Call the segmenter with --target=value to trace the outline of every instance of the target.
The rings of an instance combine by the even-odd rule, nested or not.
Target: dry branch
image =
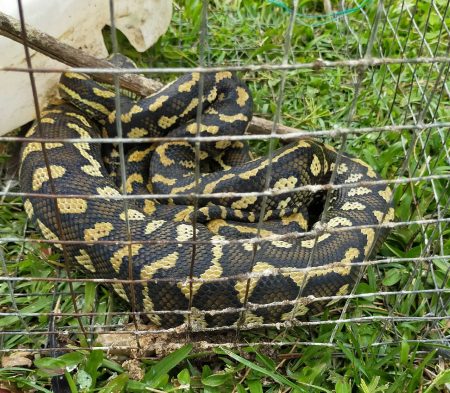
[[[105,60],[98,59],[88,54],[81,50],[60,42],[53,37],[26,24],[26,31],[27,35],[26,44],[32,49],[47,56],[71,67],[94,68],[116,68],[113,64]],[[158,81],[140,76],[136,74],[121,74],[117,76],[122,87],[131,91],[141,96],[146,96],[151,94],[160,89],[163,85]],[[17,42],[24,44],[21,30],[20,21],[10,16],[0,12],[0,34]],[[273,122],[262,118],[254,117],[247,131],[254,134],[268,134],[272,132]],[[113,83],[115,77],[110,73],[92,73],[90,77],[101,82]],[[277,124],[276,133],[285,134],[299,131],[297,129]]]

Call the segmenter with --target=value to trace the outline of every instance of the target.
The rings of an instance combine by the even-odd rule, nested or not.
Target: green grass
[[[243,392],[441,392],[450,383],[449,348],[434,342],[449,334],[450,293],[414,293],[423,290],[449,289],[450,228],[447,223],[426,225],[412,224],[395,228],[380,251],[379,258],[423,258],[417,261],[407,259],[369,267],[355,293],[363,295],[386,291],[415,291],[387,296],[381,294],[351,299],[345,318],[375,317],[419,317],[420,321],[388,321],[375,319],[369,322],[322,324],[278,331],[274,329],[241,333],[239,340],[243,345],[239,349],[217,346],[199,353],[199,346],[186,345],[159,360],[158,351],[136,359],[144,377],[134,381],[119,355],[113,356],[100,350],[84,351],[98,335],[69,334],[79,330],[69,286],[63,282],[30,281],[0,282],[0,312],[13,313],[18,309],[25,316],[11,315],[0,317],[0,330],[8,333],[0,336],[0,346],[7,350],[37,350],[28,357],[34,362],[32,367],[17,366],[0,369],[0,380],[10,381],[23,390],[49,391],[49,376],[65,375],[73,392],[168,391]],[[421,64],[371,67],[365,70],[344,67],[287,71],[281,111],[283,124],[311,131],[344,127],[362,128],[416,123],[420,116],[424,123],[450,121],[450,100],[438,78],[440,65]],[[283,10],[263,1],[240,0],[220,1],[209,1],[208,34],[205,61],[211,65],[277,64],[283,59],[283,46],[289,15]],[[449,174],[450,132],[445,128],[429,128],[415,134],[411,131],[349,134],[344,149],[367,161],[387,179]],[[348,27],[343,18],[321,26],[311,27],[316,20],[299,19],[293,31],[289,62],[310,62],[316,59],[337,60],[358,58],[365,54],[377,1],[365,3],[363,11],[348,15]],[[198,65],[200,56],[201,1],[176,2],[173,21],[168,31],[152,49],[138,55],[119,33],[120,51],[138,62],[140,66],[172,67]],[[395,187],[396,220],[402,222],[448,218],[449,182],[446,178],[401,184]],[[44,245],[18,242],[2,242],[0,250],[0,262],[4,273],[16,277],[66,277],[59,255]],[[421,48],[421,37],[411,24],[400,0],[385,2],[393,28],[397,30],[398,42],[388,25],[381,20],[372,53],[374,57],[405,57],[428,56],[427,48]],[[84,326],[121,326],[129,321],[128,316],[107,314],[112,310],[121,310],[107,291],[91,283],[74,283],[72,288],[78,309],[84,313],[95,312],[99,315],[80,317]],[[241,72],[253,92],[256,115],[273,119],[280,90],[281,71]],[[435,10],[428,15],[429,3],[406,1],[419,31],[424,32],[427,43],[435,55],[445,55],[449,37],[445,34],[439,39],[441,23]],[[0,237],[5,238],[40,237],[28,223],[19,198],[6,197],[0,205]],[[53,310],[66,314],[55,320],[63,344],[75,351],[54,359],[37,349],[46,346],[50,317],[45,314]],[[311,320],[320,321],[339,319],[343,304],[339,302]],[[298,7],[303,14],[322,14],[321,2],[301,0]],[[11,161],[6,150],[0,150],[0,166],[6,166]],[[267,143],[259,142],[252,145],[260,155],[267,151]],[[339,148],[343,142],[339,138],[326,137],[326,141]],[[436,7],[443,16],[447,1],[437,0]],[[157,75],[165,83],[175,75]],[[426,111],[422,91],[431,103]],[[257,346],[261,341],[274,343],[268,346]],[[441,317],[436,320],[426,320],[427,315]],[[353,114],[350,109],[354,99],[356,103]],[[448,78],[448,65],[442,77]],[[216,342],[231,341],[228,336]],[[13,181],[11,190],[18,190]]]

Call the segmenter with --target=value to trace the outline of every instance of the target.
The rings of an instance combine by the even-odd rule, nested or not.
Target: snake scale
[[[121,182],[119,153],[114,144],[88,143],[92,138],[117,136],[116,94],[112,90],[82,74],[63,73],[59,86],[62,102],[44,109],[39,124],[33,125],[26,137],[39,137],[38,128],[49,141],[44,144],[29,140],[22,146],[20,181],[23,192],[32,194],[23,199],[26,212],[46,239],[71,241],[64,245],[71,263],[93,277],[110,280],[115,293],[143,313],[157,326],[174,327],[189,321],[196,329],[238,324],[247,325],[287,321],[321,309],[324,305],[313,298],[345,294],[351,289],[364,261],[379,247],[384,235],[376,232],[375,226],[393,219],[390,188],[381,182],[378,174],[363,161],[345,154],[339,155],[332,147],[312,139],[299,140],[275,150],[272,158],[253,158],[247,143],[229,138],[200,143],[198,156],[193,143],[182,139],[186,137],[226,136],[243,134],[252,116],[252,98],[247,86],[231,72],[212,72],[204,74],[191,73],[181,77],[151,96],[138,100],[120,95],[120,120],[124,137],[131,138],[168,136],[177,139],[145,144],[125,143],[126,183]],[[328,184],[334,171],[334,186],[330,192],[328,205],[323,212],[317,210],[326,192],[301,186]],[[123,191],[131,195],[148,194],[154,197],[119,200]],[[263,197],[251,193],[266,191],[266,184],[271,192],[263,203]],[[195,210],[192,194],[202,195]],[[84,139],[76,143],[62,142],[66,138]],[[200,176],[196,182],[196,162],[200,167]],[[55,200],[45,196],[54,192],[59,195]],[[322,225],[313,225],[320,215]],[[198,106],[203,110],[198,122]],[[134,283],[114,281],[132,279]],[[245,195],[230,196],[231,191]],[[263,241],[252,241],[259,235]],[[316,232],[302,235],[313,228]],[[171,194],[167,199],[160,194]]]

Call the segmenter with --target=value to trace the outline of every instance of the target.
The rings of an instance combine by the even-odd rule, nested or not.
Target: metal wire
[[[445,250],[450,225],[449,202],[441,188],[449,190],[450,173],[435,166],[443,158],[450,164],[450,150],[445,146],[449,137],[450,121],[438,112],[450,104],[450,90],[448,84],[450,68],[450,33],[447,22],[450,1],[443,6],[432,0],[426,11],[425,24],[421,28],[416,20],[417,14],[403,1],[399,9],[395,0],[379,1],[373,7],[361,8],[357,14],[344,15],[336,23],[343,37],[356,41],[358,58],[352,58],[351,48],[347,47],[342,58],[298,61],[293,41],[298,1],[294,1],[292,15],[285,15],[288,20],[279,63],[261,62],[246,63],[239,55],[235,60],[237,64],[217,65],[210,59],[210,51],[216,47],[208,32],[208,1],[202,0],[198,64],[194,67],[151,67],[135,69],[110,69],[115,81],[117,138],[71,139],[51,139],[54,143],[118,143],[122,184],[121,194],[107,198],[123,201],[128,240],[98,240],[98,244],[122,244],[128,247],[129,274],[126,280],[98,279],[74,277],[69,267],[64,245],[85,244],[84,241],[66,240],[58,217],[59,241],[52,241],[38,238],[26,228],[20,235],[5,235],[0,238],[0,258],[3,274],[0,281],[10,296],[8,306],[0,310],[0,318],[18,318],[20,328],[0,330],[0,352],[15,351],[6,339],[17,334],[44,337],[79,334],[85,337],[79,348],[90,348],[94,336],[113,332],[117,334],[133,334],[136,349],[142,349],[141,339],[144,334],[178,333],[178,329],[141,328],[141,319],[146,313],[137,310],[134,286],[141,283],[174,281],[170,279],[140,280],[133,276],[132,244],[192,244],[190,274],[183,284],[190,288],[189,306],[186,310],[154,311],[154,315],[176,314],[189,317],[183,340],[193,340],[197,327],[191,324],[193,284],[238,279],[248,282],[242,307],[205,311],[195,310],[196,315],[214,315],[240,313],[241,319],[236,326],[201,328],[202,332],[214,333],[228,330],[235,333],[233,341],[210,342],[209,349],[221,345],[239,347],[247,345],[240,334],[251,328],[273,328],[282,330],[276,340],[254,342],[254,346],[315,346],[337,348],[338,331],[344,326],[352,328],[358,324],[380,323],[380,333],[372,346],[389,346],[401,343],[441,344],[450,348],[450,336],[445,327],[449,320],[450,289],[446,284],[450,275],[450,266],[443,276],[435,271],[437,264],[450,259]],[[129,195],[126,188],[125,146],[131,143],[153,143],[175,140],[189,141],[195,146],[195,179],[196,189],[200,179],[200,143],[226,140],[235,141],[270,141],[267,156],[269,164],[263,191],[202,194],[197,191],[176,196],[193,198],[196,212],[201,198],[215,198],[256,196],[264,198],[255,238],[226,241],[253,245],[252,268],[256,260],[261,243],[276,240],[291,240],[313,235],[317,239],[322,232],[315,229],[302,233],[262,237],[261,232],[267,197],[301,191],[327,191],[326,209],[332,191],[354,186],[354,184],[334,184],[335,172],[329,183],[323,186],[307,185],[288,190],[273,190],[269,188],[275,140],[286,141],[309,137],[339,140],[337,168],[341,156],[356,137],[379,138],[380,135],[394,135],[402,144],[403,162],[391,179],[359,183],[363,186],[391,184],[398,199],[412,193],[414,207],[420,205],[421,190],[429,186],[436,209],[435,214],[423,216],[418,208],[410,210],[408,218],[378,225],[333,228],[326,231],[333,233],[372,228],[378,232],[382,229],[417,228],[413,242],[420,236],[421,248],[417,255],[405,257],[380,257],[353,264],[364,267],[356,283],[364,279],[364,272],[371,268],[381,277],[386,266],[411,267],[410,275],[399,290],[381,290],[358,293],[356,284],[350,294],[321,297],[302,297],[303,285],[294,300],[259,305],[248,302],[250,282],[268,274],[248,272],[234,277],[205,279],[193,275],[197,245],[205,243],[196,238],[196,213],[192,224],[194,237],[189,241],[164,239],[140,240],[132,239],[128,214],[129,200],[176,198],[172,195],[149,194]],[[201,137],[199,133],[202,115],[201,107],[196,114],[197,134],[191,137],[124,138],[122,134],[119,75],[132,73],[159,74],[193,72],[201,72],[199,102],[203,96],[203,73],[215,71],[264,72],[276,73],[279,82],[270,134]],[[278,126],[282,121],[287,84],[292,73],[315,71],[326,81],[327,73],[336,70],[346,72],[352,80],[345,120],[334,128],[326,125],[313,131],[297,131],[287,134],[278,133]],[[343,303],[324,319],[301,320],[293,319],[278,323],[244,324],[247,312],[289,305],[295,307],[322,301]],[[63,246],[64,267],[58,276],[20,275],[18,269],[10,269],[23,259],[25,248],[36,244],[59,244]],[[113,311],[109,309],[86,311],[80,306],[84,291],[79,289],[80,284],[96,284],[119,283],[129,286],[131,294],[131,310]],[[48,198],[55,201],[55,210],[59,216],[56,200],[58,194],[52,179],[45,149],[46,138],[39,126],[37,136],[26,138],[19,136],[0,136],[0,142],[18,143],[32,141],[41,143],[52,192],[48,194],[22,193],[7,183],[0,192],[1,203],[13,205],[18,197]],[[18,0],[27,67],[2,67],[0,72],[29,72],[37,119],[41,118],[33,74],[68,71],[95,74],[106,70],[95,68],[33,68],[27,43],[22,3]],[[288,341],[287,336],[293,328],[323,326],[332,325],[332,333],[326,342]],[[62,299],[68,295],[72,300],[61,309],[56,306],[49,311],[35,311],[20,307],[24,297]],[[394,328],[394,341],[383,340],[392,327],[406,322],[413,324],[423,323],[427,326],[420,339],[404,340]],[[403,301],[420,295],[428,312],[423,315],[399,315],[397,311]],[[376,94],[369,126],[361,127],[358,122],[368,91]],[[36,292],[23,294],[21,284],[43,282],[50,284],[53,293]],[[443,145],[434,164],[430,163],[429,145],[432,134],[438,134]],[[111,38],[114,54],[119,52],[114,15],[114,1],[110,0]],[[270,274],[301,272],[307,276],[320,268],[312,266],[312,257],[304,269],[280,269]],[[365,306],[367,312],[358,316],[349,313],[353,305],[373,299],[374,306]],[[48,330],[30,326],[27,321],[37,317],[49,319]],[[433,42],[429,42],[432,18],[438,18],[440,25]],[[10,243],[20,244],[20,251],[13,259],[5,251]],[[384,124],[378,122],[375,113],[380,105],[386,110]],[[120,322],[131,316],[133,331],[123,329]],[[100,195],[78,195],[63,195],[70,198],[103,199]],[[395,111],[401,100],[404,110],[399,124]],[[413,40],[420,42],[417,52],[410,50]],[[318,35],[323,26],[311,26],[313,33]],[[370,31],[368,40],[362,38],[362,29]],[[78,325],[68,324],[67,318],[74,318]],[[385,44],[386,37],[393,38],[391,46]],[[96,317],[105,322],[98,329]],[[382,80],[378,87],[372,86],[378,78]],[[207,244],[221,244],[221,240],[213,240]],[[41,352],[52,351],[56,348],[44,348]],[[181,51],[183,43],[180,38],[178,45]],[[340,8],[348,8],[341,0]]]

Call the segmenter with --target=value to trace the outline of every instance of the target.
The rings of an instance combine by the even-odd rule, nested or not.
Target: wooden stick
[[[113,64],[105,60],[98,59],[88,54],[81,50],[60,42],[53,37],[26,24],[27,40],[27,45],[32,49],[60,62],[72,67],[95,68],[116,68]],[[135,74],[121,74],[117,76],[122,87],[144,97],[149,95],[162,88],[163,84],[155,80]],[[22,39],[20,21],[10,16],[0,12],[0,34],[19,43],[24,44]],[[247,130],[247,132],[254,134],[268,134],[272,132],[273,122],[262,118],[254,117]],[[112,73],[95,73],[91,74],[92,78],[100,82],[113,83],[114,79]],[[277,125],[276,133],[282,134],[286,134],[300,131],[296,129],[282,125]]]

